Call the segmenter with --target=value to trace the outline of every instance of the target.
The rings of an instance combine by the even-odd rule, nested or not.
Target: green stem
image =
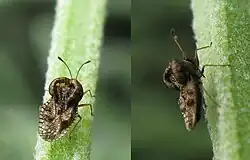
[[[192,8],[194,17],[193,24],[194,32],[197,38],[198,46],[207,45],[212,41],[213,45],[211,48],[200,51],[198,54],[202,65],[207,64],[230,64],[230,67],[206,67],[205,72],[204,87],[212,99],[205,95],[206,101],[208,106],[206,114],[208,121],[208,125],[209,131],[213,145],[214,159],[219,160],[248,160],[250,156],[250,105],[249,101],[250,93],[250,53],[249,55],[250,47],[250,23],[249,0],[223,0],[219,1],[215,0],[208,0],[204,1],[196,0],[192,0]]]
[[[94,93],[95,93],[98,68],[100,59],[100,47],[102,39],[106,6],[106,0],[58,0],[57,2],[55,22],[52,34],[52,40],[51,47],[48,58],[48,69],[46,74],[45,93],[43,102],[46,102],[50,97],[48,90],[48,86],[53,79],[64,76],[70,77],[67,69],[64,64],[57,59],[58,55],[69,65],[74,78],[80,65],[88,60],[92,62],[83,67],[78,76],[78,79],[82,84],[85,91],[89,89]],[[90,109],[84,108],[79,110],[79,114],[81,115],[82,119],[71,135],[71,139],[70,140],[68,134],[60,139],[53,142],[47,142],[41,139],[38,134],[35,155],[35,159],[40,160],[64,160],[75,159],[88,160],[90,159],[91,133],[92,123],[93,119],[90,114]],[[80,103],[93,103],[93,98],[87,95],[85,95]]]

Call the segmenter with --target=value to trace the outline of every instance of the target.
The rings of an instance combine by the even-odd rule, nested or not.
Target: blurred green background
[[[203,118],[193,132],[186,131],[177,103],[178,99],[178,92],[167,88],[162,81],[162,74],[171,58],[181,58],[181,53],[169,34],[170,28],[175,28],[183,48],[190,56],[194,51],[195,47],[192,29],[192,13],[189,6],[190,1],[182,0],[169,1],[163,0],[131,0],[108,0],[108,14],[105,27],[105,37],[102,50],[97,91],[97,102],[94,107],[96,114],[93,132],[93,144],[92,159],[97,160],[127,160],[131,158],[137,160],[210,160],[212,156],[212,149],[205,123]],[[0,160],[32,160],[36,138],[38,111],[44,92],[44,78],[47,67],[47,57],[51,39],[50,35],[54,19],[55,1],[43,0],[14,0],[8,1],[0,0],[0,66],[1,81],[0,102]]]

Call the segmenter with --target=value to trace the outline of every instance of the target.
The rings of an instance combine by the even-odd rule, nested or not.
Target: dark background
[[[102,49],[100,70],[97,91],[98,95],[96,106],[97,115],[94,122],[93,145],[93,159],[108,160],[126,160],[130,158],[138,160],[204,160],[212,158],[212,150],[207,130],[203,118],[193,132],[186,131],[177,103],[178,97],[178,92],[167,88],[162,81],[162,74],[171,58],[181,58],[181,53],[169,34],[170,28],[175,28],[184,51],[192,55],[195,47],[191,25],[192,21],[192,13],[189,6],[190,1],[178,0],[173,1],[159,0],[131,0],[109,0],[108,11],[105,28],[105,37]],[[0,159],[17,160],[27,160],[32,159],[36,140],[38,109],[44,93],[44,85],[48,51],[50,46],[50,35],[54,18],[55,1],[29,0],[13,0],[8,2],[0,2],[0,72],[1,76],[0,105]]]

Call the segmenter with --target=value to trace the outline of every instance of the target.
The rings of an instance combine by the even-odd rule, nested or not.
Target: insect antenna
[[[87,61],[81,65],[77,72],[76,76],[76,80],[79,74],[79,72],[84,65],[90,63],[92,61],[89,60]]]
[[[175,33],[175,30],[173,29],[171,29],[170,32],[174,40],[178,47],[181,51],[183,55],[183,57],[185,57],[185,53],[181,47],[178,41],[178,37]]]
[[[68,70],[70,74],[71,78],[73,78],[71,71],[65,61],[60,57],[58,57],[59,60],[64,63]],[[87,61],[81,65],[77,72],[76,76],[76,80],[77,79],[79,72],[84,65],[92,61],[89,61],[91,60]]]
[[[70,74],[70,75],[72,79],[72,74],[68,66],[64,60],[60,57],[58,57],[59,60],[64,63],[68,70]]]

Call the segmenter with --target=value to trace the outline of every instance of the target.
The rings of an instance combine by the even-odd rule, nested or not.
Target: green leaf
[[[249,64],[250,56],[250,45],[249,41],[250,37],[250,18],[249,1],[245,0],[223,0],[219,1],[213,0],[202,1],[198,0],[192,0],[191,9],[192,7],[194,18],[193,23],[193,27],[197,40],[198,48],[204,45],[208,45],[212,40],[213,44],[212,47],[199,51],[198,54],[202,65],[207,64],[230,64],[230,67],[209,67],[205,68],[205,72],[204,87],[207,91],[209,95],[205,94],[205,98],[208,107],[206,115],[208,120],[208,126],[210,135],[213,145],[214,159],[219,160],[248,160],[250,156],[250,103],[249,99],[250,95],[250,62]]]
[[[57,0],[56,13],[54,27],[52,33],[52,40],[48,58],[48,69],[46,74],[45,93],[43,102],[46,102],[50,97],[48,90],[49,85],[52,80],[58,77],[67,76],[65,77],[70,77],[69,73],[65,65],[56,58],[59,56],[68,64],[74,78],[80,65],[91,59],[91,63],[84,65],[78,76],[78,79],[82,84],[85,91],[89,89],[95,94],[97,75],[100,58],[100,47],[102,40],[105,15],[106,5],[106,0]],[[53,142],[47,142],[43,140],[37,134],[37,139],[35,159],[40,160],[68,160],[75,159],[88,160],[90,159],[91,131],[93,118],[91,117],[89,108],[82,108],[78,110],[82,120],[74,130],[71,135],[71,139],[70,140],[68,134],[60,139]],[[80,103],[93,103],[93,98],[86,94]]]

